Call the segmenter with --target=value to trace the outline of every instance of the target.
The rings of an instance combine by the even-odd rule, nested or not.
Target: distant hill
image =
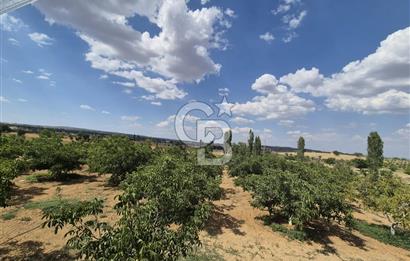
[[[123,136],[127,136],[131,139],[138,141],[150,140],[156,143],[171,144],[177,144],[181,143],[181,141],[173,139],[154,137],[132,134],[123,133],[106,131],[96,130],[81,128],[62,126],[54,126],[36,125],[16,123],[7,123],[3,122],[5,123],[0,123],[2,125],[6,125],[15,130],[19,129],[28,132],[38,133],[43,130],[52,130],[61,133],[78,135],[101,136],[119,135]],[[272,146],[262,146],[267,150],[274,152],[295,152],[298,150],[292,147]],[[186,142],[189,146],[196,147],[200,146],[200,144],[196,142]],[[327,151],[316,150],[312,149],[306,149],[305,152],[317,152],[322,153]],[[213,146],[221,149],[223,146],[216,144]],[[347,153],[340,153],[343,154],[349,154]]]

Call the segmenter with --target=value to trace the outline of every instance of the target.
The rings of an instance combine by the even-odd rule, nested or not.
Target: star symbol
[[[230,118],[232,115],[232,114],[231,110],[234,105],[234,104],[228,102],[226,96],[224,96],[222,102],[219,104],[214,104],[219,108],[218,117],[219,117],[224,114],[228,115]]]

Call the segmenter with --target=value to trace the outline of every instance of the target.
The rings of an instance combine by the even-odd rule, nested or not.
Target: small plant
[[[2,214],[2,219],[5,220],[10,220],[15,218],[18,211],[19,210],[15,209],[10,211],[9,211]]]
[[[23,217],[19,220],[26,222],[28,222],[32,220],[32,218],[30,217]]]

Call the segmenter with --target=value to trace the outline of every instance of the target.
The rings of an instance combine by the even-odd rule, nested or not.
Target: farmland
[[[1,211],[1,253],[5,260],[25,259],[48,260],[71,260],[77,257],[96,259],[109,256],[121,259],[128,255],[134,258],[162,259],[213,260],[254,260],[313,259],[402,260],[410,257],[410,243],[408,239],[409,188],[406,184],[408,161],[388,158],[376,170],[370,165],[365,168],[356,168],[355,157],[331,153],[305,152],[302,147],[297,154],[264,152],[258,148],[259,144],[233,144],[233,159],[224,166],[197,166],[192,159],[196,149],[183,146],[153,146],[146,142],[136,142],[122,136],[94,137],[85,140],[75,136],[71,138],[49,131],[31,134],[27,138],[10,134],[2,136],[1,152],[4,180],[2,192],[5,207]],[[121,250],[125,246],[138,252]],[[368,161],[365,156],[359,156],[359,160]],[[380,193],[385,189],[392,191],[387,194]],[[389,233],[393,225],[395,236]]]

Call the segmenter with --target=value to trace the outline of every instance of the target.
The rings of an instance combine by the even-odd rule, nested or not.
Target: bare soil
[[[334,225],[328,230],[318,232],[318,239],[311,242],[290,241],[280,234],[272,230],[259,219],[268,213],[254,208],[250,204],[251,196],[241,188],[234,185],[234,180],[224,172],[221,186],[224,192],[223,199],[213,202],[215,208],[206,228],[200,235],[203,244],[201,248],[205,253],[216,252],[226,260],[304,260],[308,259],[321,260],[410,260],[410,252],[405,250],[384,244],[355,232],[351,233],[341,226]],[[98,197],[106,199],[106,207],[102,218],[111,223],[118,218],[112,208],[116,202],[115,196],[122,192],[118,189],[107,186],[108,176],[100,176],[81,171],[79,178],[66,182],[52,182],[32,183],[27,181],[23,175],[15,179],[14,196],[10,206],[0,210],[0,215],[14,211],[15,217],[9,220],[0,219],[0,260],[73,260],[73,253],[64,248],[66,241],[64,234],[67,230],[54,235],[53,229],[41,228],[41,211],[37,209],[24,209],[26,203],[46,200],[55,197],[57,187],[61,187],[61,193],[64,198],[74,198],[82,200]],[[386,223],[385,219],[381,216],[357,209],[356,217],[374,223]]]

